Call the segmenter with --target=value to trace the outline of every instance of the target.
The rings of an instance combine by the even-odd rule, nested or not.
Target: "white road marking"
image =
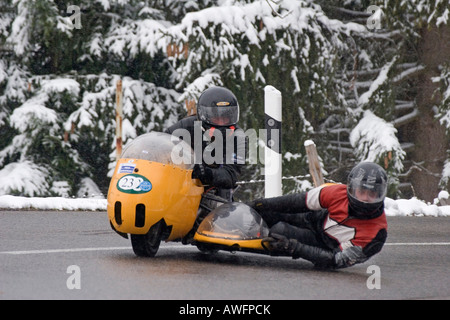
[[[450,242],[428,242],[424,243],[416,242],[412,242],[410,243],[385,243],[386,246],[443,246],[450,245]]]
[[[0,252],[0,254],[9,255],[18,255],[41,254],[64,253],[82,252],[97,251],[106,251],[129,250],[133,249],[130,247],[94,247],[90,248],[78,248],[58,249],[36,250],[14,251],[6,251]],[[385,243],[386,246],[446,246],[450,245],[450,242],[409,242],[405,243]],[[160,248],[168,249],[172,248],[174,249],[190,247],[186,245],[167,245]]]
[[[0,252],[0,254],[20,255],[35,254],[59,253],[83,252],[88,251],[103,251],[122,250],[131,249],[131,247],[99,247],[95,248],[82,248],[62,249],[58,249],[38,250],[16,251],[10,251]]]

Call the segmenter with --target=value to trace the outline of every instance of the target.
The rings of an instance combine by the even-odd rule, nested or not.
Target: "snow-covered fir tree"
[[[110,172],[115,163],[115,97],[117,80],[123,80],[124,142],[150,130],[162,130],[185,115],[184,104],[196,100],[203,90],[212,85],[225,85],[237,95],[241,108],[240,125],[245,129],[264,129],[264,87],[271,84],[283,93],[283,172],[285,193],[302,190],[311,186],[307,181],[308,167],[303,142],[311,138],[317,145],[327,179],[344,182],[348,169],[361,160],[373,160],[385,167],[392,178],[390,196],[409,195],[412,185],[420,197],[429,198],[429,194],[419,192],[428,176],[433,176],[433,188],[448,188],[450,177],[449,55],[444,53],[431,63],[422,46],[435,42],[427,29],[449,39],[448,4],[440,0],[389,1],[342,0],[338,1],[286,0],[146,1],[121,0],[71,1],[43,0],[1,0],[0,37],[1,54],[0,67],[0,194],[48,195],[57,193],[66,186],[70,195],[83,195],[97,189],[107,192]],[[420,130],[422,119],[428,119],[434,128],[443,130],[429,133],[442,145],[438,153],[428,152],[435,160],[420,156],[425,132]],[[260,165],[251,165],[245,171],[242,180],[263,179]],[[262,195],[262,184],[246,185],[239,190],[244,194]],[[76,27],[75,11],[68,10],[69,6],[79,7],[80,29]],[[367,10],[374,4],[381,10]],[[368,23],[377,22],[375,29]],[[421,177],[416,172],[429,174]]]

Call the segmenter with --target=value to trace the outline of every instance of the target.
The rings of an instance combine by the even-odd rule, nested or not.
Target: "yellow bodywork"
[[[257,239],[245,240],[239,239],[239,237],[233,235],[214,233],[207,235],[204,231],[204,234],[195,233],[194,240],[199,242],[222,245],[234,248],[244,249],[259,250],[263,251],[265,250],[261,243],[262,243],[262,239]]]
[[[204,190],[198,181],[191,178],[192,170],[184,169],[174,165],[139,159],[131,159],[123,158],[118,161],[109,189],[107,210],[109,219],[115,230],[127,234],[146,234],[153,225],[163,219],[167,226],[171,227],[171,232],[166,241],[179,239],[186,235],[194,225],[201,197]]]

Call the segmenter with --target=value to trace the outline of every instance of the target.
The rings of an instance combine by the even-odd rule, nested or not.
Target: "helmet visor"
[[[233,125],[237,123],[239,119],[239,110],[237,106],[202,106],[201,111],[199,109],[199,114],[200,120],[204,121],[210,124],[220,126],[228,126]]]
[[[387,182],[383,179],[380,181],[371,181],[368,179],[352,179],[348,187],[348,191],[349,195],[361,202],[366,203],[377,203],[383,201],[386,195],[387,189]]]

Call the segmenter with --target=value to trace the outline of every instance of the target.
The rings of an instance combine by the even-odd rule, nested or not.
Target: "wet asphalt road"
[[[222,252],[212,255],[201,254],[196,247],[183,245],[179,243],[163,243],[155,258],[139,258],[134,255],[129,241],[115,234],[110,228],[105,212],[0,211],[0,300],[21,299],[173,299],[202,300],[207,299],[272,300],[311,299],[450,299],[450,217],[389,217],[388,242],[380,254],[363,264],[337,271],[316,271],[308,261],[238,252],[234,253]]]

